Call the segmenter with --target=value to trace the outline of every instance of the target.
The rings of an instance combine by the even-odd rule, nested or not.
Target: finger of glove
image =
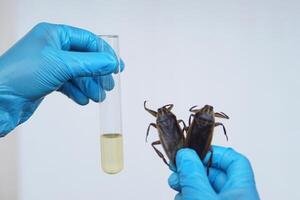
[[[214,189],[217,193],[222,189],[225,184],[227,180],[227,177],[225,173],[221,170],[216,169],[214,168],[210,168],[209,175],[209,180]],[[179,182],[179,178],[177,173],[172,173],[169,178],[168,181],[170,187],[175,190],[179,192],[181,192],[181,187]]]
[[[103,43],[102,39],[97,36],[91,32],[83,29],[66,25],[57,25],[59,31],[59,35],[61,47],[61,49],[66,50],[78,51],[87,52],[94,52],[99,51],[99,47],[101,43]]]
[[[214,168],[223,170],[227,175],[228,180],[236,180],[235,183],[240,185],[241,186],[247,184],[253,184],[254,180],[254,176],[251,165],[249,161],[246,157],[232,149],[233,148],[226,148],[218,146],[213,146],[213,154],[212,165]],[[210,154],[208,154],[205,159],[203,163],[207,164]]]
[[[123,60],[122,59],[118,60],[120,61],[118,64],[117,69],[113,72],[116,74],[120,72],[121,71],[122,72],[124,70],[125,66],[125,64]]]
[[[177,173],[173,173],[169,176],[168,181],[168,183],[171,188],[179,192],[181,191],[181,187],[179,182],[179,178]]]
[[[121,72],[124,70],[125,66],[125,64],[123,60],[121,58],[120,60],[120,66]]]
[[[107,89],[104,89],[100,82],[101,76],[95,76],[97,77],[93,77],[94,82],[96,82],[98,89],[97,95],[99,95],[98,98],[98,102],[102,102],[104,101],[106,97],[106,93],[105,90]]]
[[[86,52],[96,52],[98,51],[102,52],[106,52],[109,54],[113,55],[116,60],[118,60],[118,57],[115,52],[113,48],[104,40],[99,36],[98,36],[91,32],[90,31],[79,28],[66,25],[56,25],[58,26],[61,49],[64,50],[68,50]],[[125,66],[123,61],[121,58],[120,63],[120,67],[116,68],[115,73],[119,72],[119,68],[122,72]]]
[[[182,194],[180,193],[176,194],[176,195],[174,200],[183,200]]]
[[[95,102],[99,102],[100,93],[99,95],[99,93],[102,88],[100,86],[93,78],[94,77],[78,77],[80,78],[75,78],[70,81],[79,88],[84,95],[91,99]]]
[[[57,90],[59,91],[67,96],[78,104],[81,105],[85,105],[89,103],[89,99],[75,86],[70,82],[66,82]]]
[[[99,49],[100,52],[108,52],[108,53],[113,55],[118,62],[116,69],[114,72],[114,73],[118,73],[120,71],[122,72],[124,70],[125,64],[123,60],[121,59],[119,59],[119,57],[112,47],[103,39],[100,37],[102,36],[100,36]]]
[[[210,168],[209,173],[209,179],[210,183],[213,187],[216,192],[219,193],[224,186],[227,181],[227,177],[226,173],[221,170],[214,168]]]
[[[65,65],[64,66],[65,73],[70,74],[71,78],[87,76],[92,76],[107,75],[115,71],[116,69],[117,64],[117,60],[111,55],[106,53],[94,52],[75,52],[59,51],[58,55]],[[55,67],[54,70],[56,69]]]
[[[183,195],[188,194],[200,194],[202,192],[213,194],[215,193],[212,187],[211,186],[206,173],[206,170],[202,163],[197,154],[194,150],[186,148],[183,148],[177,152],[176,159],[177,172],[179,177],[180,183],[180,187],[181,185]]]
[[[104,90],[109,91],[113,89],[115,85],[115,83],[113,79],[113,77],[111,74],[109,75],[94,77],[94,80],[98,82],[99,86],[100,84]]]
[[[104,101],[106,97],[106,93],[104,89],[103,89],[101,85],[99,85],[99,101],[102,102]]]
[[[248,187],[244,188],[238,187],[235,188],[231,188],[227,190],[227,189],[219,193],[219,199],[226,200],[258,200],[262,199],[260,198],[258,193],[255,187],[250,188]]]

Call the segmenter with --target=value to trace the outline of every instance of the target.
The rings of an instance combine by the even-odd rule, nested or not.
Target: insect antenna
[[[155,117],[157,117],[157,112],[156,112],[152,110],[147,108],[146,105],[146,99],[144,102],[144,109],[154,116]]]

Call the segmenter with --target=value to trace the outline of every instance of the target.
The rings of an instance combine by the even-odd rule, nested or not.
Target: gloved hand
[[[36,26],[10,49],[0,57],[0,136],[4,136],[18,125],[27,120],[33,113],[46,95],[56,90],[61,92],[79,104],[84,105],[88,103],[90,98],[96,102],[104,100],[105,96],[104,90],[111,90],[115,84],[110,74],[117,71],[118,62],[115,54],[112,48],[105,42],[92,33],[88,31],[69,26],[44,23],[41,23]],[[124,64],[121,62],[121,69]],[[101,76],[100,79],[95,76]]]
[[[250,163],[247,158],[230,148],[226,148],[217,146],[213,146],[213,160],[212,167],[208,176],[205,168],[195,151],[187,148],[179,150],[176,157],[177,170],[169,178],[169,185],[174,189],[179,192],[176,196],[174,200],[259,200],[259,196],[256,187],[253,172]],[[207,166],[207,163],[210,153],[209,153],[203,163]]]

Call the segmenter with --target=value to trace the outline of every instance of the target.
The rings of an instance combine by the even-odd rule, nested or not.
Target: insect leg
[[[181,120],[177,120],[178,124],[180,125],[181,122],[183,125],[183,130],[182,128],[181,133],[185,139],[185,135],[184,132],[187,132],[188,128],[183,120],[179,119]]]
[[[187,128],[187,127],[184,121],[180,119],[181,120],[177,120],[178,124],[182,123],[183,125],[183,130],[186,130]]]
[[[146,135],[146,139],[145,139],[147,143],[148,134],[149,136],[150,127],[153,126],[151,127],[157,128],[156,124],[154,123],[150,123],[147,129]]]
[[[164,156],[155,146],[156,145],[158,145],[162,143],[158,140],[159,141],[156,141],[151,144],[154,149],[160,158],[162,158],[162,160],[163,160],[165,164],[169,166],[169,165]]]
[[[223,112],[219,112],[222,114],[228,119],[230,119],[228,118],[230,117]]]
[[[216,112],[215,114],[215,118],[216,117],[222,118],[229,119],[229,115],[228,117],[225,113],[221,112],[220,113]]]
[[[152,110],[147,108],[146,105],[146,101],[144,101],[144,109],[154,116],[155,117],[157,117],[157,112],[156,112]]]
[[[216,122],[215,125],[215,127],[220,126],[224,127],[223,128],[223,130],[227,140],[228,142],[228,138],[225,127],[222,123]]]
[[[211,152],[211,154],[207,164],[207,174],[209,177],[209,169],[212,165],[213,153],[213,151],[211,147],[209,151]]]
[[[168,111],[172,111],[170,110],[172,109],[174,105],[172,104],[168,104],[162,107],[166,108]]]
[[[191,124],[192,117],[196,116],[193,114],[191,114],[189,118],[189,127]]]
[[[199,111],[199,109],[193,109],[197,107],[197,105],[193,106],[189,109],[190,112],[194,112],[195,113]]]

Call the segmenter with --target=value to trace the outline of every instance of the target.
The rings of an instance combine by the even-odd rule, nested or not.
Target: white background
[[[120,175],[109,176],[102,173],[99,167],[98,105],[94,103],[84,107],[77,105],[59,93],[54,93],[48,96],[31,119],[10,135],[0,141],[0,188],[0,200],[21,200],[54,200],[142,199],[146,200],[161,199],[173,199],[175,193],[166,185],[170,172],[145,141],[146,126],[155,119],[143,110],[143,101],[148,99],[150,107],[156,108],[168,103],[175,103],[174,111],[179,118],[188,119],[188,108],[193,105],[212,104],[216,111],[223,111],[232,118],[224,122],[229,136],[228,144],[220,129],[215,130],[214,144],[230,146],[243,153],[251,160],[255,173],[258,190],[262,199],[299,199],[298,185],[300,164],[299,159],[300,68],[300,2],[295,0],[277,1],[246,0],[234,1],[174,1],[161,0],[149,1],[145,0],[119,1],[84,1],[22,0],[16,1],[1,1],[0,8],[1,42],[1,52],[10,46],[11,42],[21,37],[37,23],[43,21],[69,24],[88,29],[98,34],[119,34],[121,55],[127,65],[122,77],[123,130],[125,139],[125,169]],[[154,140],[158,137],[153,130],[150,141]]]

